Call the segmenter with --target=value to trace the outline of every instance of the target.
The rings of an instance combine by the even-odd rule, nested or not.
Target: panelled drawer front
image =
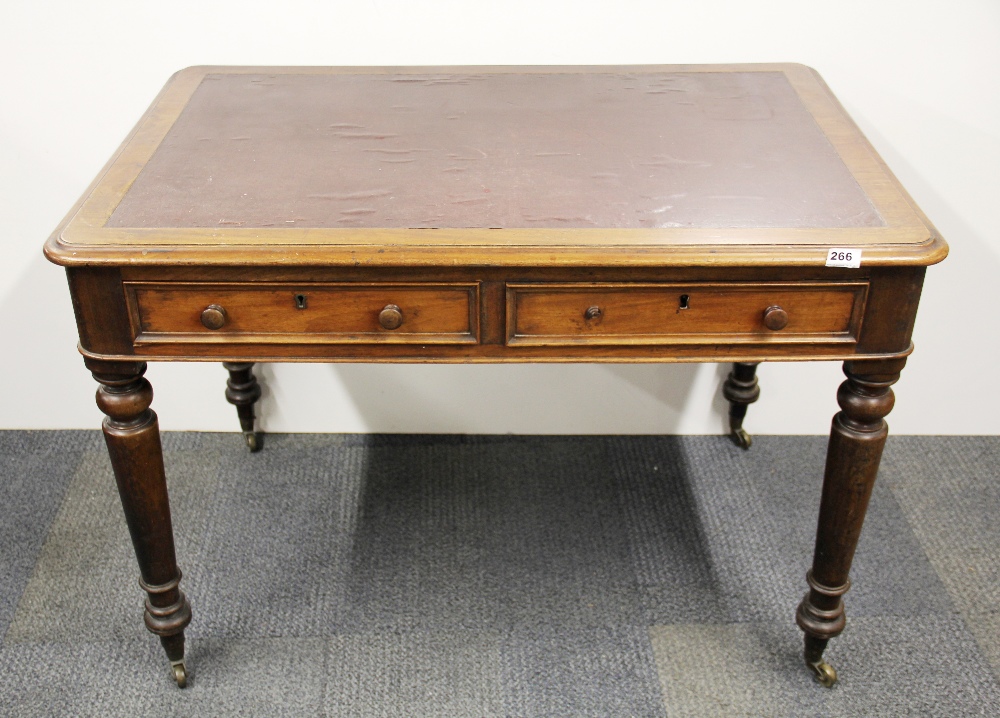
[[[866,282],[816,283],[594,284],[507,284],[507,344],[512,345],[567,345],[588,344],[617,345],[731,343],[787,343],[806,342],[853,343],[857,341],[867,289]],[[768,327],[780,325],[783,319],[787,322],[779,329]]]
[[[191,283],[128,282],[126,288],[136,345],[167,342],[324,343],[476,343],[479,335],[479,291],[477,283],[436,284],[320,283],[287,284]],[[203,320],[203,312],[212,307],[208,315]],[[214,321],[222,326],[209,328]]]

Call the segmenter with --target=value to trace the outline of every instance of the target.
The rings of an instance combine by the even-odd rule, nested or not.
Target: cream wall
[[[994,377],[1000,346],[1000,250],[995,209],[1000,203],[1000,6],[995,0],[935,2],[842,1],[699,2],[471,1],[239,2],[37,1],[0,9],[0,58],[5,69],[0,97],[0,369],[5,380],[0,397],[0,428],[96,428],[101,418],[92,400],[95,386],[75,351],[75,329],[63,273],[41,257],[41,245],[174,70],[193,64],[592,64],[796,61],[816,67],[953,248],[949,260],[929,271],[914,339],[917,349],[900,382],[890,425],[896,433],[1000,434],[1000,382]],[[262,425],[268,431],[543,433],[714,433],[722,430],[725,407],[718,392],[724,369],[712,365],[634,366],[604,365],[515,366],[285,365],[260,368],[266,384]],[[826,433],[841,375],[835,364],[774,364],[761,367],[762,400],[753,407],[746,426],[754,433]],[[157,411],[164,429],[233,430],[236,414],[222,397],[225,372],[216,364],[150,365]]]

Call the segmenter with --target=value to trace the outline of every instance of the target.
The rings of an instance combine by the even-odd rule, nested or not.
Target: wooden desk
[[[753,366],[764,360],[838,360],[846,362],[828,452],[814,562],[796,620],[805,633],[805,661],[827,686],[837,679],[821,653],[846,623],[842,597],[884,443],[894,384],[906,360],[925,268],[945,258],[948,249],[812,69],[796,65],[488,68],[191,68],[176,74],[46,246],[47,257],[66,267],[85,361],[97,381],[105,435],[146,593],[145,625],[160,637],[179,685],[184,685],[183,630],[192,617],[179,581],[153,394],[143,375],[147,361],[226,361],[231,373],[227,397],[239,407],[244,431],[254,449],[253,403],[259,395],[253,361],[472,362],[738,362],[726,386],[736,435],[747,403],[757,397]]]

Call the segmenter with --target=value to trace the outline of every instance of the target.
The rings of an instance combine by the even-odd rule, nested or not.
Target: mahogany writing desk
[[[160,637],[179,685],[184,685],[183,632],[191,617],[176,559],[152,388],[143,376],[147,361],[210,360],[226,362],[231,374],[227,396],[236,406],[253,449],[253,404],[260,393],[250,367],[259,361],[475,362],[736,362],[725,388],[736,438],[747,403],[756,398],[755,363],[767,360],[840,360],[847,376],[837,395],[842,410],[833,420],[809,590],[796,611],[809,667],[829,686],[837,675],[821,658],[828,641],[844,629],[843,593],[887,432],[892,390],[907,357],[925,267],[946,257],[944,244],[813,70],[797,65],[478,68],[190,68],[173,77],[112,160],[46,245],[47,256],[67,270],[85,363],[97,380],[106,440],[146,593],[145,625]]]

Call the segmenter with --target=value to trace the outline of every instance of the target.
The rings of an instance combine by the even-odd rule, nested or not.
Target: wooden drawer
[[[859,332],[867,289],[867,282],[817,283],[713,283],[669,284],[635,283],[599,284],[507,284],[507,343],[511,345],[594,345],[790,343],[855,343]],[[780,325],[783,311],[788,323],[780,329],[768,327]],[[766,322],[764,316],[772,306],[781,310],[772,310]]]
[[[478,283],[433,284],[411,283],[235,283],[125,282],[126,293],[136,346],[162,342],[249,343],[389,343],[450,344],[477,343],[479,333],[479,292]],[[211,329],[212,320],[222,325]],[[207,308],[216,307],[204,317]]]

